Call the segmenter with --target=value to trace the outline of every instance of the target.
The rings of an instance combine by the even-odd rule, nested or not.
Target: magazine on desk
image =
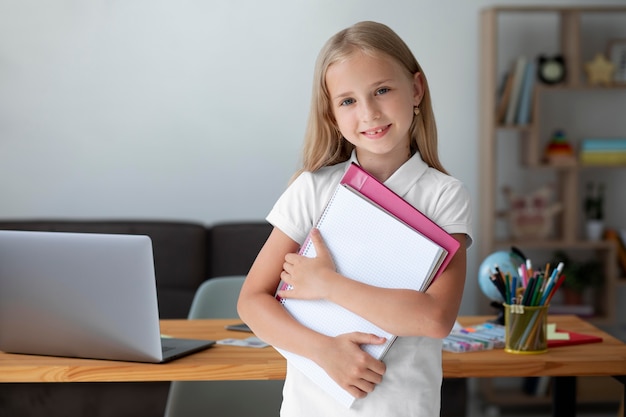
[[[394,200],[376,201],[363,195],[349,184],[342,182],[335,191],[316,225],[333,257],[337,271],[343,275],[370,285],[388,288],[400,288],[424,291],[440,273],[450,252],[425,235],[391,213],[387,208],[394,205],[400,197],[395,196]],[[361,317],[336,304],[326,300],[306,300],[277,298],[297,321],[316,331],[331,336],[357,331],[374,334],[387,338],[387,343],[380,345],[364,345],[363,349],[375,358],[382,359],[396,337]],[[322,368],[307,358],[278,349],[290,362],[347,407],[352,405],[354,398],[331,379]],[[303,256],[316,257],[313,243],[307,238],[300,251]],[[423,228],[430,228],[435,223],[413,208],[414,213],[419,213],[420,222],[412,222]],[[443,237],[457,241],[439,228],[439,241]],[[287,289],[286,284],[281,283],[280,289]]]

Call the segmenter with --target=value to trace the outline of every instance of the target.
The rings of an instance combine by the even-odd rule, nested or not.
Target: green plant
[[[594,288],[600,286],[603,281],[603,265],[599,260],[595,259],[580,261],[575,261],[563,251],[559,250],[554,253],[555,260],[554,265],[558,265],[558,262],[563,262],[564,266],[562,274],[566,276],[562,286],[578,293],[582,293],[587,288]]]

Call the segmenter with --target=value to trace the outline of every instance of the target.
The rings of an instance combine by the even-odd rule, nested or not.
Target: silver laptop
[[[214,344],[213,340],[174,339],[161,336],[160,332],[156,284],[151,240],[148,236],[107,234],[17,231],[0,231],[0,350],[9,353],[17,353],[157,363],[165,362],[209,347]]]

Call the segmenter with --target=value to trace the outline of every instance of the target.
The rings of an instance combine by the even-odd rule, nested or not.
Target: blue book
[[[516,123],[517,110],[519,107],[519,103],[525,71],[526,63],[527,60],[525,56],[519,56],[515,62],[513,77],[513,82],[511,94],[505,118],[505,125],[512,125]]]
[[[587,138],[582,140],[582,144],[581,149],[585,151],[608,151],[615,150],[626,151],[626,138]]]
[[[522,83],[521,88],[520,98],[516,120],[517,125],[524,125],[529,124],[532,107],[532,94],[535,82],[535,64],[533,61],[529,61],[526,66]]]

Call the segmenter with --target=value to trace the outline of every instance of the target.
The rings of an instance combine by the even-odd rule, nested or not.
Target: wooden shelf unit
[[[626,7],[505,7],[488,8],[482,11],[481,19],[482,37],[481,73],[480,148],[480,229],[480,254],[482,260],[491,252],[508,248],[513,245],[530,250],[553,250],[560,249],[587,250],[597,252],[605,262],[604,288],[600,290],[605,296],[602,316],[591,319],[596,325],[613,322],[615,313],[615,288],[624,278],[620,278],[616,262],[616,248],[604,241],[587,241],[580,234],[581,214],[580,176],[589,169],[625,170],[626,166],[589,167],[575,162],[570,164],[552,165],[542,160],[544,139],[540,128],[545,121],[542,101],[545,96],[561,91],[574,92],[581,95],[596,91],[610,91],[619,94],[626,92],[626,85],[596,86],[587,84],[583,69],[583,62],[580,43],[584,35],[581,31],[581,15],[597,13],[621,13],[626,23]],[[495,111],[497,99],[498,80],[504,70],[498,62],[498,55],[503,45],[499,45],[498,38],[499,29],[498,20],[503,14],[521,14],[530,18],[536,14],[546,14],[558,15],[560,41],[560,53],[564,56],[567,69],[565,82],[554,86],[546,86],[537,82],[534,92],[530,124],[522,126],[497,123]],[[558,201],[562,203],[563,209],[555,218],[555,236],[547,240],[517,240],[497,238],[496,222],[503,217],[502,208],[497,207],[498,186],[497,147],[503,133],[518,136],[522,153],[518,165],[527,172],[545,172],[554,175]],[[624,134],[623,130],[614,134]]]
[[[580,44],[586,35],[581,25],[582,15],[603,13],[618,14],[626,21],[626,7],[595,7],[503,6],[484,9],[481,14],[480,100],[480,175],[479,253],[482,260],[496,250],[507,250],[514,245],[522,250],[552,252],[558,249],[589,252],[604,263],[605,273],[603,286],[593,296],[598,315],[588,320],[597,325],[612,325],[616,318],[616,297],[618,286],[626,284],[626,277],[620,277],[617,261],[617,247],[606,241],[590,241],[581,236],[582,213],[581,176],[590,169],[613,170],[626,170],[626,166],[588,167],[575,162],[567,165],[552,165],[544,162],[542,157],[546,137],[541,128],[547,121],[542,103],[547,96],[564,92],[582,95],[609,92],[613,94],[623,94],[626,99],[626,85],[594,86],[588,84],[583,69],[585,58]],[[501,44],[500,35],[507,30],[499,21],[504,16],[519,18],[532,18],[537,14],[551,14],[558,22],[557,35],[560,52],[565,58],[567,73],[565,81],[559,85],[549,86],[536,82],[533,96],[530,123],[523,126],[498,123],[496,117],[498,83],[504,72],[511,67],[503,68],[503,60],[498,58],[502,50],[511,46]],[[503,228],[498,228],[499,222],[503,223],[503,205],[499,204],[498,195],[501,191],[498,186],[498,145],[509,136],[517,138],[521,152],[517,164],[524,173],[545,173],[555,178],[556,200],[562,203],[563,209],[555,219],[555,234],[548,239],[518,240],[500,236]],[[532,398],[516,389],[495,390],[493,381],[486,379],[480,381],[480,388],[486,402],[493,405],[503,405],[537,403],[549,403],[549,397]],[[484,297],[478,307],[480,313],[493,313]],[[626,136],[626,130],[614,132],[616,136]],[[515,53],[507,49],[506,54],[510,55]],[[534,60],[535,56],[527,56]]]

